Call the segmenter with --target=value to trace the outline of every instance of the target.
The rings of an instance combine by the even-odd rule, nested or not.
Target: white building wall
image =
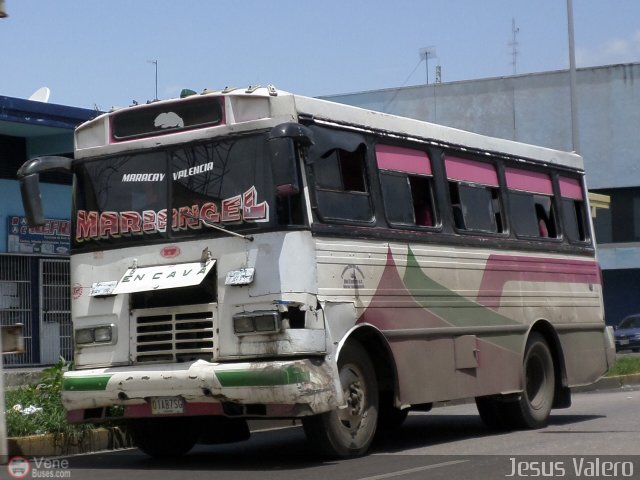
[[[488,135],[564,150],[572,150],[569,84],[569,71],[551,72],[381,90],[323,97],[329,100],[441,124]],[[577,71],[578,122],[580,141],[580,152],[584,157],[587,173],[587,182],[590,189],[629,187],[640,185],[640,63],[581,69]]]

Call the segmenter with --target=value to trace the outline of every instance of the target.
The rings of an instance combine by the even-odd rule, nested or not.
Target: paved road
[[[640,478],[640,389],[575,394],[571,409],[555,411],[549,426],[543,430],[492,434],[481,423],[473,405],[462,405],[435,409],[428,414],[411,414],[404,426],[394,434],[377,441],[368,457],[348,460],[320,461],[308,450],[302,429],[296,428],[254,434],[250,441],[233,445],[197,447],[183,459],[161,461],[149,459],[136,450],[71,457],[61,469],[49,469],[60,478],[92,479],[134,478],[138,480],[179,479],[259,480],[380,480],[390,478],[402,480],[471,478],[476,479],[531,478],[537,472],[554,472],[557,478],[594,478],[602,477],[602,468],[618,468],[618,479],[631,470],[634,478]],[[517,475],[508,477],[515,468]],[[616,461],[628,463],[603,464]],[[33,463],[30,479],[36,467]]]

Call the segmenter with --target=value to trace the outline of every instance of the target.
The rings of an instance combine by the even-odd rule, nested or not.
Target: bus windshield
[[[76,168],[74,248],[106,247],[158,239],[182,238],[205,233],[215,236],[225,235],[217,229],[207,227],[213,225],[236,231],[251,231],[273,227],[276,222],[275,191],[271,175],[270,156],[266,134],[248,136],[179,146],[174,148],[99,158],[79,163]]]

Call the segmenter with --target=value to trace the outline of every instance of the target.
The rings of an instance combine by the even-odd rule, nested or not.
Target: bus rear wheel
[[[333,457],[352,457],[362,455],[367,451],[375,435],[378,417],[378,387],[374,367],[365,349],[358,342],[350,342],[343,347],[338,362],[340,380],[343,391],[346,407],[337,409],[318,415],[303,418],[303,425],[306,436],[309,440],[322,454]]]
[[[129,420],[128,427],[135,445],[147,455],[157,458],[164,457],[177,457],[182,456],[189,452],[198,440],[202,432],[198,417],[172,417],[168,418],[144,418]]]
[[[506,403],[510,426],[517,428],[526,428],[530,429],[541,428],[547,425],[554,399],[555,389],[555,373],[553,356],[546,340],[541,334],[533,332],[527,342],[523,364],[523,377],[524,389],[518,401]]]
[[[475,402],[482,421],[489,429],[496,430],[504,430],[508,428],[508,426],[504,409],[504,402],[498,397],[476,397]]]

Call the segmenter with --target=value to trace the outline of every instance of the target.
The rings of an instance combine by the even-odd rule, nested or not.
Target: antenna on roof
[[[41,102],[47,103],[49,99],[50,95],[50,90],[49,88],[45,86],[40,88],[33,93],[28,99],[28,100]]]
[[[424,58],[426,65],[426,83],[429,84],[429,59],[432,58],[437,57],[435,46],[430,46],[419,49],[419,57],[421,60]]]
[[[515,18],[512,18],[512,39],[508,45],[512,47],[512,60],[513,74],[516,75],[517,71],[517,57],[519,53],[517,48],[519,44],[517,40],[517,35],[520,29],[516,27]]]

